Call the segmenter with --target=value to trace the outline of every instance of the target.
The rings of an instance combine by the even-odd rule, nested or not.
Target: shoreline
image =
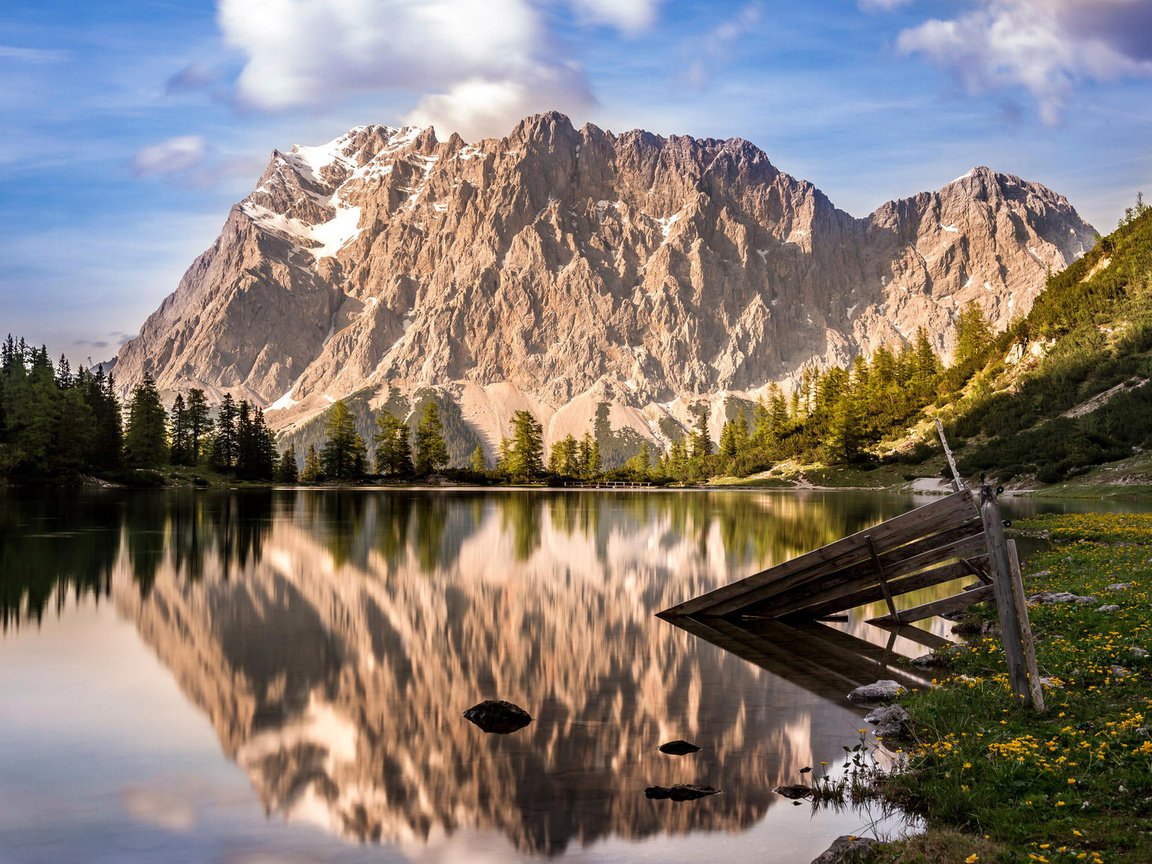
[[[902,696],[912,729],[906,768],[874,781],[879,796],[926,820],[928,830],[920,837],[878,845],[873,864],[890,864],[926,860],[938,862],[1097,862],[1139,864],[1152,860],[1152,831],[1132,829],[1148,823],[1152,804],[1152,699],[1149,694],[1152,605],[1152,513],[1134,514],[1067,514],[1032,517],[1021,521],[1022,530],[1048,532],[1054,547],[1033,557],[1025,581],[1048,709],[1040,714],[1013,702],[998,637],[987,633],[946,651],[932,689]],[[996,627],[996,610],[983,603],[971,618],[978,627]]]

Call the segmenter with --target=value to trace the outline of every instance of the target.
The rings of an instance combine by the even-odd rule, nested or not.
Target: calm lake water
[[[856,618],[793,643],[728,642],[729,651],[653,616],[662,609],[921,504],[911,498],[857,493],[731,492],[584,493],[285,490],[281,491],[0,493],[0,862],[512,862],[552,858],[583,862],[647,861],[808,862],[840,834],[904,831],[902,816],[850,809],[816,814],[769,791],[824,760],[832,771],[865,724],[843,695],[888,648],[889,636]],[[460,714],[486,697],[511,700],[535,716],[531,726],[508,736],[486,735]],[[645,786],[704,782],[724,792],[694,803],[647,800]],[[663,756],[657,745],[683,737],[704,747],[692,757]],[[923,640],[898,639],[890,647],[903,654],[924,653]]]

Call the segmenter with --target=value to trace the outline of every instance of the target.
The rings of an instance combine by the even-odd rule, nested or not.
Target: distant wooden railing
[[[641,489],[652,488],[656,485],[647,481],[567,481],[563,484],[565,488],[598,489]]]

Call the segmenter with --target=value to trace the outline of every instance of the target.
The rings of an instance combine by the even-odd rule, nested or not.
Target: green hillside
[[[1082,473],[1099,464],[1140,454],[1152,444],[1152,387],[1144,386],[1152,375],[1152,210],[1144,208],[1064,272],[1054,275],[1028,315],[990,343],[980,358],[982,365],[952,404],[942,407],[951,438],[962,445],[959,464],[965,474],[987,473],[1004,481],[1025,474],[1049,484]]]

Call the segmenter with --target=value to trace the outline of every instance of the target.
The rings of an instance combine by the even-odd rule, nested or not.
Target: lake
[[[863,711],[848,704],[839,661],[805,643],[723,649],[654,616],[660,610],[925,502],[893,495],[788,491],[504,492],[387,490],[89,491],[38,494],[0,491],[0,862],[516,862],[550,858],[576,862],[697,860],[807,862],[844,833],[898,834],[908,826],[901,815],[854,809],[813,811],[772,794],[773,786],[802,781],[801,768],[835,771],[863,727]],[[506,699],[527,709],[535,721],[511,735],[488,735],[463,718],[462,711],[484,699]],[[865,613],[836,626],[837,639],[915,656],[925,645],[864,625]],[[645,786],[708,783],[723,794],[684,804],[644,797]],[[664,756],[656,747],[681,737],[704,748],[689,757]],[[947,622],[933,619],[934,634],[947,635]]]

